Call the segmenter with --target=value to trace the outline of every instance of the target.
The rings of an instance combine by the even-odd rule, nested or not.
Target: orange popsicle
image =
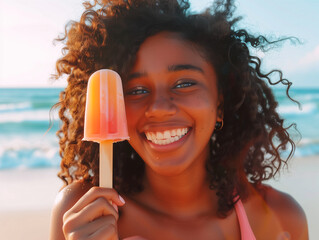
[[[113,179],[112,172],[113,174],[113,142],[123,141],[124,140],[129,139],[128,135],[124,101],[121,78],[116,72],[108,69],[102,69],[92,74],[88,82],[86,104],[84,128],[84,136],[83,140],[99,142],[100,144],[100,186],[111,188]]]

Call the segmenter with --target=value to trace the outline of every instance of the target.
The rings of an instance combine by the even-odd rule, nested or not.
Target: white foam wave
[[[319,97],[313,94],[305,94],[301,96],[298,96],[298,101],[303,102],[317,102],[318,98]]]
[[[24,102],[22,103],[14,103],[0,104],[0,111],[8,111],[15,110],[30,109],[32,106],[30,102]]]
[[[51,137],[43,136],[41,137],[34,135],[35,136],[23,138],[23,136],[16,136],[12,138],[4,139],[6,138],[0,138],[0,168],[28,168],[48,166],[52,167],[58,166],[60,161],[59,152],[59,147],[57,139]]]
[[[0,113],[0,123],[13,122],[18,123],[16,122],[33,121],[49,121],[50,117],[49,112],[49,110],[28,110],[30,111],[10,112]],[[58,116],[56,112],[53,112],[52,117],[53,120],[57,120],[58,118]]]
[[[4,138],[0,137],[0,157],[4,155],[5,153],[10,154],[16,154],[22,151],[34,151],[34,154],[44,156],[47,158],[52,158],[59,148],[58,144],[58,140],[55,136],[53,137],[46,135],[41,136],[41,135],[33,135],[25,137],[23,136],[17,136]]]
[[[314,112],[316,109],[316,105],[317,104],[313,103],[302,104],[302,109],[300,110],[297,105],[282,105],[278,107],[278,112],[284,114],[305,114]]]
[[[310,145],[319,145],[319,139],[303,138],[302,137],[301,142],[300,140],[297,144],[298,147],[302,147]]]

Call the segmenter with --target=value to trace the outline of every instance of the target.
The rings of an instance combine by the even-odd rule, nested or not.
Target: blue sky
[[[49,81],[50,74],[54,73],[55,60],[59,58],[61,46],[54,46],[52,42],[64,29],[64,25],[70,20],[78,20],[83,10],[80,0],[4,0],[0,0],[0,87],[52,87],[65,86],[65,80],[53,83]],[[287,42],[280,47],[266,53],[257,52],[258,56],[262,57],[265,71],[275,68],[283,70],[284,76],[290,80],[298,87],[319,87],[319,15],[319,0],[313,0],[240,0],[236,2],[237,8],[237,14],[244,17],[240,24],[241,27],[249,28],[254,33],[272,37],[294,36],[299,38],[304,43],[295,45]],[[212,1],[204,0],[192,0],[192,10],[198,11],[204,8]]]

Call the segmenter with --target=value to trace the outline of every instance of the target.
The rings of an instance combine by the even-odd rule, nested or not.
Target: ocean
[[[51,116],[53,123],[50,130],[48,130],[50,125],[50,110],[53,105],[58,102],[59,94],[62,89],[54,88],[40,88],[28,89],[18,88],[14,89],[6,88],[0,88],[0,169],[27,168],[58,167],[60,163],[58,139],[55,134],[60,126],[57,111],[51,111]],[[290,94],[295,99],[301,103],[302,109],[299,109],[298,105],[288,99],[285,94],[285,90],[275,89],[275,96],[279,102],[279,106],[278,110],[282,117],[286,119],[285,123],[286,127],[292,123],[296,123],[298,129],[302,136],[300,140],[297,134],[294,138],[298,141],[295,156],[301,157],[304,156],[319,155],[319,89],[292,89]]]

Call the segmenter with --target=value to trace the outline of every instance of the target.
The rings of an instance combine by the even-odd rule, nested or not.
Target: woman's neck
[[[200,164],[195,164],[178,175],[170,176],[164,176],[158,174],[148,167],[146,167],[145,181],[144,182],[145,189],[141,195],[141,200],[150,208],[160,213],[165,214],[179,218],[185,219],[194,217],[209,213],[215,213],[217,205],[217,198],[214,191],[209,189],[209,182],[205,168],[205,160]]]

